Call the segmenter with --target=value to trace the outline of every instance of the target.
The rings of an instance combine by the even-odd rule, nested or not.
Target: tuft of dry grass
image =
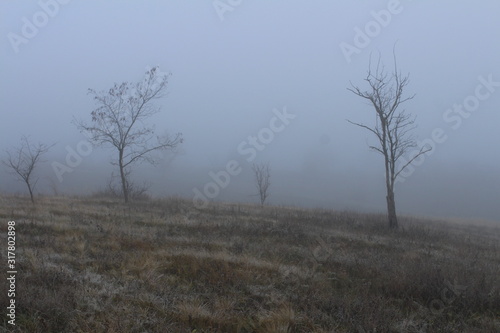
[[[34,208],[26,197],[0,196],[0,238],[5,245],[8,220],[15,220],[17,236],[17,314],[15,330],[4,320],[0,325],[2,331],[30,332],[347,332],[499,332],[500,325],[500,225],[486,222],[448,221],[401,217],[402,226],[399,231],[387,230],[384,215],[279,207],[263,207],[246,204],[218,203],[203,209],[196,208],[190,201],[178,198],[144,200],[125,205],[117,199],[102,196],[77,198],[42,197]],[[7,290],[6,278],[0,281],[1,290]],[[7,299],[1,297],[0,307],[7,307]],[[6,251],[0,251],[2,262],[6,262]]]

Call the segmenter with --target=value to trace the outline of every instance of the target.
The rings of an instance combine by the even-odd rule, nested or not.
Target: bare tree
[[[270,177],[270,172],[269,163],[264,164],[253,164],[252,169],[253,170],[256,182],[256,186],[259,192],[260,201],[262,206],[264,205],[265,201],[269,195]]]
[[[373,106],[376,114],[375,126],[370,126],[350,121],[350,123],[365,129],[374,134],[378,140],[378,144],[368,147],[384,156],[386,182],[388,219],[390,228],[398,228],[394,190],[395,181],[402,171],[421,155],[431,150],[421,147],[419,151],[403,165],[398,164],[399,159],[417,146],[415,138],[410,133],[416,128],[415,117],[398,108],[403,104],[415,96],[404,97],[403,93],[409,82],[409,75],[403,76],[398,70],[395,53],[394,56],[394,71],[388,74],[379,59],[376,68],[372,69],[371,60],[365,80],[368,84],[368,89],[364,90],[352,84],[348,90],[365,99]]]
[[[89,88],[89,94],[92,95],[97,105],[96,109],[91,112],[92,122],[88,124],[81,121],[75,121],[76,125],[80,131],[88,133],[90,140],[95,146],[107,145],[116,149],[117,155],[112,164],[118,166],[120,176],[121,190],[125,202],[129,202],[130,190],[134,187],[130,177],[132,166],[138,162],[147,162],[154,165],[159,159],[152,154],[156,151],[173,149],[182,143],[182,136],[179,132],[172,137],[168,136],[161,137],[154,134],[154,126],[147,126],[144,121],[160,111],[159,107],[153,106],[153,101],[165,96],[170,74],[160,73],[158,66],[146,71],[144,79],[138,83],[126,82],[116,84],[107,91],[97,92]]]
[[[11,169],[11,173],[17,176],[18,180],[23,181],[28,188],[31,200],[33,204],[35,203],[33,192],[39,179],[38,178],[34,179],[34,171],[35,169],[41,161],[41,156],[46,153],[52,147],[41,143],[35,144],[31,143],[27,137],[23,136],[21,139],[20,147],[5,151],[8,154],[6,159],[2,161],[4,165]]]

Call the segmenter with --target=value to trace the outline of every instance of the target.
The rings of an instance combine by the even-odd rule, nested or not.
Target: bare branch
[[[400,169],[394,176],[394,179],[396,179],[401,172],[406,168],[416,159],[420,156],[432,150],[432,148],[429,148],[424,150],[424,147],[422,147],[419,152],[404,165]]]
[[[173,139],[168,139],[162,143],[152,147],[148,148],[145,147],[140,151],[135,152],[128,155],[129,160],[123,164],[125,168],[126,167],[131,164],[141,159],[146,160],[151,164],[155,164],[156,161],[148,156],[149,153],[158,150],[164,150],[174,148],[179,144],[183,142],[182,136],[179,132]]]
[[[349,120],[346,120],[350,123],[354,125],[358,126],[362,128],[364,128],[371,132],[375,134],[379,140],[383,140],[382,139],[379,132],[375,129],[373,129],[365,125],[358,123],[353,122]]]

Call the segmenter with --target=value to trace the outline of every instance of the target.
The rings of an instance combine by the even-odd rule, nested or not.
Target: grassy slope
[[[204,210],[195,209],[189,201],[170,199],[135,203],[129,207],[113,199],[41,197],[34,210],[26,198],[2,196],[0,200],[0,216],[1,262],[6,264],[6,232],[8,219],[17,221],[17,332],[381,332],[500,332],[500,232],[498,226],[432,221],[402,218],[403,229],[394,233],[387,230],[383,216],[327,211],[228,204],[215,204]],[[2,278],[0,284],[2,295],[7,289],[6,278]],[[5,309],[8,299],[0,297],[0,307]],[[3,314],[0,331],[7,326]],[[449,284],[468,287],[464,291]]]

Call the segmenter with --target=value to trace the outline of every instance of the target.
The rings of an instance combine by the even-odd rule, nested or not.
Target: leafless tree
[[[11,173],[17,176],[18,180],[23,181],[28,188],[31,200],[33,204],[35,203],[33,192],[39,179],[38,178],[34,179],[34,171],[35,169],[41,161],[41,156],[46,153],[52,147],[41,143],[35,144],[29,141],[28,137],[24,136],[21,139],[21,143],[19,147],[12,150],[6,150],[7,158],[1,162],[10,169]]]
[[[365,80],[369,87],[364,90],[352,84],[348,90],[370,102],[376,112],[376,120],[374,125],[370,126],[350,121],[350,123],[365,129],[374,134],[378,140],[378,144],[368,147],[384,156],[386,182],[388,219],[390,228],[398,228],[394,190],[395,181],[402,171],[421,155],[432,149],[423,147],[403,165],[398,164],[399,159],[417,146],[415,138],[410,133],[416,128],[415,117],[399,108],[402,104],[414,98],[414,94],[405,98],[403,92],[409,83],[409,75],[403,76],[398,70],[395,53],[394,56],[394,71],[389,74],[381,64],[380,57],[374,70],[370,61],[368,72]]]
[[[270,179],[270,172],[269,163],[264,164],[253,164],[252,168],[255,178],[256,182],[256,186],[259,192],[260,201],[262,206],[264,205],[265,201],[269,195]]]
[[[97,105],[96,109],[91,112],[92,122],[88,124],[81,121],[74,121],[79,130],[88,134],[92,143],[97,146],[108,145],[116,149],[117,155],[112,164],[118,166],[120,176],[121,190],[125,202],[129,201],[131,188],[134,187],[130,177],[132,166],[138,162],[147,162],[155,165],[159,159],[152,154],[156,151],[173,149],[182,143],[182,136],[179,132],[172,137],[168,136],[161,137],[154,134],[154,126],[147,126],[144,121],[160,111],[159,107],[153,105],[154,100],[161,98],[165,96],[170,74],[160,73],[158,66],[146,71],[144,79],[137,83],[127,82],[116,84],[107,91],[97,92],[89,88],[89,94],[92,95]]]

